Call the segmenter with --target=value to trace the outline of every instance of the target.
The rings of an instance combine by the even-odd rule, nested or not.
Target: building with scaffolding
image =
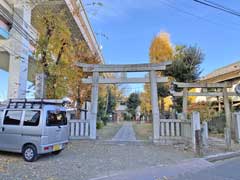
[[[46,6],[56,10],[58,9],[65,10],[67,21],[71,31],[75,38],[85,41],[90,51],[98,56],[101,62],[105,62],[102,55],[92,28],[81,0],[35,0],[31,1],[21,0],[0,0],[0,69],[8,72],[8,87],[7,94],[8,98],[26,98],[27,81],[34,82],[35,81],[33,67],[35,61],[33,54],[38,36],[38,30],[34,26],[32,19]]]

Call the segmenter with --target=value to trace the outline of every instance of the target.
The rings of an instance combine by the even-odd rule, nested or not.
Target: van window
[[[8,125],[20,125],[21,118],[22,114],[22,111],[13,111],[10,110],[6,111],[6,112],[3,124]]]
[[[37,126],[39,125],[40,115],[40,111],[36,110],[27,110],[29,111],[25,111],[24,126]]]
[[[47,126],[55,126],[66,125],[67,123],[66,112],[62,111],[48,111],[47,116]]]

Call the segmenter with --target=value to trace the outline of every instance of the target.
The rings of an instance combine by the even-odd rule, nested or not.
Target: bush
[[[124,114],[124,120],[127,121],[131,121],[131,115],[128,114]]]
[[[218,129],[218,133],[220,134],[224,134],[224,129]]]
[[[102,119],[104,126],[106,126],[107,125],[108,117],[106,116],[105,115]]]
[[[97,121],[96,126],[97,129],[99,129],[103,128],[104,124],[103,121]]]

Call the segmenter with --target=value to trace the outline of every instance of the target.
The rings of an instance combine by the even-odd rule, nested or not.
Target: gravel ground
[[[226,147],[224,138],[214,137],[209,137],[208,142],[208,147],[204,149],[204,154],[205,156],[210,155],[218,154],[219,153],[223,153],[229,151],[240,151],[240,144],[234,143],[232,140],[232,145],[231,150],[227,150]]]
[[[33,163],[24,162],[21,156],[17,154],[0,152],[0,179],[3,180],[73,180],[84,180],[116,173],[127,170],[134,170],[150,166],[161,165],[174,164],[184,159],[192,158],[194,156],[190,153],[177,150],[169,146],[159,146],[147,143],[148,144],[124,143],[120,144],[112,143],[105,143],[98,141],[72,141],[62,153],[56,156],[52,155],[44,155],[37,161]]]

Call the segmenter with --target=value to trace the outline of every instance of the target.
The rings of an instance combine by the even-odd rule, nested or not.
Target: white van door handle
[[[1,129],[3,133],[5,130],[5,128],[3,127]]]

